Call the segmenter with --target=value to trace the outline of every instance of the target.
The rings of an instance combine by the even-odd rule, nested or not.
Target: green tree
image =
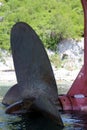
[[[1,6],[0,7],[0,48],[6,49],[9,50],[10,46],[10,31],[12,26],[17,22],[22,21],[26,22],[33,27],[34,31],[35,30],[42,40],[44,44],[47,48],[56,49],[56,46],[59,41],[65,38],[77,38],[82,36],[83,34],[83,12],[80,0],[77,0],[73,2],[73,0],[49,0],[51,1],[43,0],[2,0],[3,5]]]

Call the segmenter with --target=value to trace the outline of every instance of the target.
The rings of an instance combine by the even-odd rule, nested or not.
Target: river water
[[[18,115],[20,116],[15,115],[11,115],[5,114],[5,106],[1,104],[2,98],[7,91],[11,86],[13,84],[4,83],[6,84],[1,83],[0,86],[0,130],[61,130],[63,129],[59,127],[54,123],[48,119],[45,118],[40,116],[40,115],[35,117],[31,117],[33,116],[27,114],[25,115]],[[71,111],[72,112],[68,111],[62,111],[64,112],[60,112],[63,122],[64,122],[64,126],[63,130],[87,130],[87,113],[80,112],[74,111],[75,112]],[[60,87],[59,92],[62,93],[63,91],[62,87]]]

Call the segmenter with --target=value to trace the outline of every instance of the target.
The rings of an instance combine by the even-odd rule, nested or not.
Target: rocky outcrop
[[[62,64],[62,67],[68,69],[68,70],[72,70],[81,68],[82,64],[83,66],[83,62],[84,48],[84,41],[83,37],[80,41],[76,41],[72,39],[70,39],[64,40],[59,43],[57,47],[58,53],[60,56],[62,61],[64,61],[64,64]]]

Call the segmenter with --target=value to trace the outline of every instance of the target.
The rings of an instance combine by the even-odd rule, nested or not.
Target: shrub
[[[0,7],[0,16],[4,18],[2,19],[4,20],[0,21],[0,48],[3,48],[9,50],[10,46],[9,45],[9,40],[10,30],[14,23],[21,21],[27,22],[30,26],[31,25],[38,34],[46,47],[52,49],[56,49],[56,46],[61,39],[72,37],[73,38],[77,38],[82,36],[83,34],[83,13],[80,1],[78,0],[77,0],[73,2],[73,0],[49,0],[51,1],[43,0],[33,0],[35,1],[29,0],[2,0],[3,4],[4,5]]]

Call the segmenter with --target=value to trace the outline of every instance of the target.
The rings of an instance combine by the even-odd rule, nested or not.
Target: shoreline
[[[65,82],[70,82],[74,81],[74,80],[76,76],[79,72],[81,70],[76,70],[70,71],[63,68],[60,68],[57,70],[58,69],[54,70],[53,68],[54,77],[55,75],[56,82],[67,81]],[[1,71],[0,69],[0,82],[3,81],[13,81],[17,82],[16,77],[15,71],[13,70],[3,70]]]

